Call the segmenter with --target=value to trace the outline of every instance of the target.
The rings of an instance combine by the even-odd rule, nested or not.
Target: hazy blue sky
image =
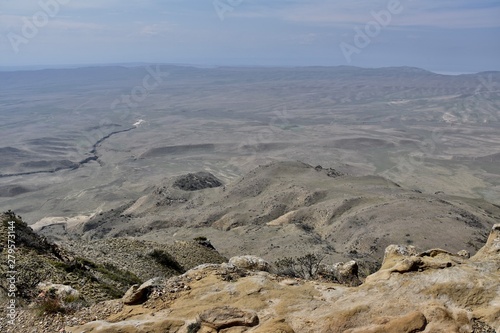
[[[470,72],[500,69],[500,0],[357,0],[163,0],[0,0],[0,66],[145,62],[160,63],[186,63],[216,65],[349,65],[368,67],[397,66],[405,65],[446,72]]]

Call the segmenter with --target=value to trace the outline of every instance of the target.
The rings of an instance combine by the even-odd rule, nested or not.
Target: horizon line
[[[90,63],[68,64],[56,64],[26,65],[0,66],[0,72],[34,71],[43,70],[76,69],[99,67],[126,67],[133,68],[151,65],[165,65],[182,67],[203,68],[209,69],[210,68],[290,68],[335,68],[344,67],[348,68],[369,69],[407,68],[416,69],[429,72],[434,74],[452,76],[478,74],[488,72],[500,72],[500,70],[488,70],[473,72],[467,72],[444,70],[431,70],[424,68],[408,65],[392,66],[370,67],[347,65],[255,65],[241,64],[237,65],[185,63],[171,62],[121,62],[117,63]]]

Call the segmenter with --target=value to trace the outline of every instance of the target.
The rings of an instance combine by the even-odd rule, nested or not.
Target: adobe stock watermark
[[[475,97],[482,96],[489,101],[490,105],[487,111],[487,117],[482,121],[485,122],[496,121],[496,122],[500,121],[500,81],[494,81],[493,76],[490,72],[487,77],[481,76],[479,78],[480,84],[476,90],[474,95]]]
[[[245,0],[214,0],[213,3],[214,8],[218,16],[221,21],[224,21],[225,17],[226,14],[234,11],[235,8],[241,5],[244,1]]]
[[[479,76],[479,82],[472,96],[466,98],[463,104],[464,109],[457,109],[452,112],[456,119],[454,122],[460,124],[481,123],[496,122],[500,121],[498,105],[498,99],[500,96],[500,83],[495,81],[491,73],[486,76]],[[418,143],[416,149],[408,154],[409,155],[398,157],[397,165],[378,174],[390,180],[400,182],[404,182],[413,175],[415,175],[417,170],[423,167],[427,156],[431,156],[435,154],[437,150],[438,143],[442,142],[445,131],[444,127],[439,129],[434,129],[429,137]],[[489,108],[482,107],[482,113],[478,113],[476,107],[476,103],[485,101],[491,103]]]
[[[474,93],[474,95],[482,94],[486,97],[489,98],[496,97],[500,96],[500,83],[493,80],[493,76],[490,72],[487,77],[484,76],[480,76],[479,79],[480,82],[477,87]]]
[[[167,72],[162,72],[159,64],[155,66],[157,67],[154,69],[149,66],[146,67],[147,74],[143,78],[142,82],[131,89],[130,94],[126,95],[122,95],[118,98],[113,101],[110,106],[111,110],[115,110],[117,106],[123,104],[127,106],[129,112],[131,108],[135,108],[142,102],[149,97],[152,92],[156,89],[164,82],[164,78],[170,74]],[[122,119],[124,118],[122,114]]]
[[[129,131],[138,127],[147,121],[143,119],[132,118],[134,112],[152,93],[156,89],[164,82],[166,77],[169,76],[169,72],[162,71],[161,66],[157,64],[156,67],[150,66],[144,67],[147,73],[137,85],[131,88],[129,93],[117,97],[110,103],[109,110],[114,114],[114,118],[109,114],[103,118],[100,118],[97,124],[92,130],[87,132],[85,136],[76,144],[81,151],[90,150],[93,159],[97,160],[97,150],[101,143],[113,135]],[[111,120],[116,118],[121,122],[129,122],[130,127],[123,129],[111,128],[122,126]],[[73,109],[72,113],[79,113],[89,101]]]
[[[425,162],[426,157],[434,155],[437,150],[437,145],[442,139],[444,134],[442,129],[434,129],[429,137],[417,144],[417,149],[406,156],[399,157],[396,165],[377,174],[389,180],[404,183],[406,179],[414,175],[416,170],[423,167]]]
[[[455,105],[453,109],[448,112],[453,117],[451,122],[464,124],[469,123],[488,123],[500,121],[500,83],[494,80],[494,76],[490,73],[487,75],[482,75],[478,76],[478,84],[472,95],[464,98],[462,103]]]
[[[373,39],[380,35],[383,29],[390,25],[393,19],[393,17],[402,13],[404,9],[401,0],[389,0],[385,9],[378,11],[372,11],[371,14],[373,20],[367,22],[364,27],[357,26],[353,27],[355,32],[352,43],[340,42],[339,46],[346,60],[350,64],[352,61],[353,54],[360,54],[362,50],[369,46],[372,42]],[[403,0],[409,2],[414,0]]]
[[[275,110],[272,117],[267,125],[259,129],[250,137],[238,145],[238,157],[234,158],[245,164],[251,164],[260,158],[262,154],[261,153],[266,150],[262,146],[267,144],[271,144],[287,129],[292,126],[289,120],[291,118],[286,107],[281,110]]]
[[[7,283],[7,292],[8,300],[6,308],[7,323],[12,326],[15,324],[15,320],[17,315],[17,302],[16,298],[17,294],[17,287],[16,252],[17,252],[16,245],[16,222],[10,219],[7,223],[7,228],[8,232],[7,237],[7,254],[6,258],[7,273],[6,271],[5,276]]]
[[[40,0],[38,4],[41,10],[34,13],[30,18],[26,17],[22,17],[23,24],[20,33],[11,32],[7,33],[7,39],[9,40],[13,50],[16,54],[20,52],[20,46],[27,44],[38,35],[40,29],[48,25],[49,21],[58,15],[61,9],[61,6],[67,4],[72,0]]]

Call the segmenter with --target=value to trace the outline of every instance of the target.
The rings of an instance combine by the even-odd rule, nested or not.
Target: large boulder
[[[37,285],[37,289],[41,291],[41,293],[46,293],[50,291],[54,293],[57,297],[58,296],[63,299],[69,297],[71,297],[78,298],[80,295],[79,291],[75,289],[68,285],[59,284],[55,284],[48,282],[42,282]]]
[[[358,271],[359,268],[357,263],[352,260],[345,263],[343,262],[337,263],[328,268],[330,272],[335,278],[339,283],[346,284],[350,286],[357,286],[361,284],[361,281],[359,280]]]
[[[136,284],[130,287],[122,298],[123,303],[126,305],[136,305],[144,303],[148,298],[153,289],[161,284],[161,280],[157,278],[153,278],[145,282],[141,285]]]
[[[269,272],[271,267],[269,263],[263,259],[255,256],[245,255],[247,256],[236,256],[229,259],[229,264],[241,269],[245,269],[255,271],[264,271]]]
[[[248,311],[242,310],[234,307],[226,306],[221,307],[217,307],[209,310],[207,310],[200,314],[199,318],[202,324],[218,331],[224,329],[237,326],[251,327],[255,326],[259,324],[259,319],[256,313],[252,311]]]

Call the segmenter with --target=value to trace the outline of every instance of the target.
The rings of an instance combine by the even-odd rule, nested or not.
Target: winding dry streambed
[[[94,143],[89,153],[91,156],[88,157],[78,162],[72,163],[71,165],[58,167],[53,169],[43,170],[37,170],[33,171],[16,173],[8,174],[0,174],[0,178],[4,178],[37,174],[48,173],[55,173],[59,171],[66,170],[74,170],[92,161],[98,161],[99,157],[97,153],[97,149],[104,141],[117,134],[128,132],[138,127],[134,126],[129,128],[112,132],[101,138]]]

